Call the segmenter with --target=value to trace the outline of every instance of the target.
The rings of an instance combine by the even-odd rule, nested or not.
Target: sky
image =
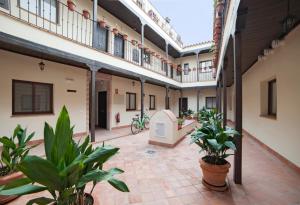
[[[171,20],[171,24],[175,29],[178,34],[181,35],[184,45],[188,45],[196,43],[205,41],[212,40],[213,14],[213,0],[150,0],[163,17],[169,17]]]

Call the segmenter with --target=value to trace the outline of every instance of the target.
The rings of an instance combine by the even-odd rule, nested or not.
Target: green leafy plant
[[[179,118],[178,121],[178,125],[183,125],[183,124],[185,120],[183,118]]]
[[[209,123],[211,119],[215,121],[217,121],[221,122],[222,118],[222,113],[217,113],[217,110],[215,109],[207,109],[203,107],[202,110],[199,111],[198,116],[199,123],[203,124],[208,123]]]
[[[14,129],[13,135],[9,138],[9,137],[4,136],[0,138],[0,142],[2,145],[2,150],[0,162],[1,167],[0,168],[0,176],[4,176],[12,173],[17,171],[17,166],[28,154],[30,149],[34,147],[35,146],[27,146],[29,141],[34,137],[34,133],[31,133],[28,137],[27,134],[27,129],[23,129],[20,125],[16,125],[18,126]]]
[[[190,109],[189,109],[185,112],[184,113],[184,117],[187,117],[192,118],[194,113],[194,111]]]
[[[26,156],[22,162],[17,167],[27,177],[15,181],[5,186],[0,188],[0,195],[24,195],[39,192],[46,190],[51,194],[52,198],[41,197],[30,200],[27,204],[38,204],[77,205],[86,205],[90,204],[85,189],[87,183],[93,183],[93,188],[100,182],[105,181],[109,182],[112,186],[121,191],[128,192],[129,190],[125,183],[115,178],[115,175],[123,173],[122,169],[112,168],[107,171],[103,170],[103,164],[118,152],[119,148],[115,148],[110,146],[103,146],[94,148],[90,142],[89,137],[86,137],[83,143],[73,141],[73,127],[70,126],[70,119],[67,111],[64,106],[57,121],[55,130],[47,123],[45,123],[44,130],[44,139],[46,159],[36,156]],[[89,192],[92,193],[93,189]]]
[[[236,150],[235,142],[235,138],[239,136],[239,133],[235,130],[229,127],[223,128],[222,123],[222,114],[218,114],[213,110],[205,110],[205,109],[200,112],[204,115],[201,117],[202,125],[200,128],[196,128],[195,132],[191,136],[192,141],[190,142],[197,144],[201,148],[200,152],[204,151],[206,154],[202,159],[206,162],[212,164],[222,165],[227,163],[226,158],[231,155],[226,152],[229,150]]]

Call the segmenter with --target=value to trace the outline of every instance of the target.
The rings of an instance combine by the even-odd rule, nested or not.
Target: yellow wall
[[[41,60],[1,50],[0,53],[1,58],[0,67],[0,91],[1,95],[0,100],[0,136],[6,135],[10,136],[17,124],[21,124],[23,127],[27,127],[30,132],[35,131],[36,134],[33,140],[42,139],[43,137],[43,127],[45,121],[55,127],[55,123],[59,113],[63,105],[66,105],[71,118],[71,122],[75,127],[74,133],[86,132],[88,130],[87,123],[87,103],[86,101],[87,91],[86,87],[87,77],[85,70],[69,66],[46,61],[44,61],[45,65],[45,71],[40,71],[38,64]],[[54,114],[12,116],[12,79],[51,83],[53,84],[53,102]],[[77,90],[76,94],[67,92],[67,89]]]
[[[300,80],[299,82],[300,70],[299,68],[300,62],[299,54],[300,50],[300,28],[299,26],[288,35],[284,41],[284,45],[274,49],[274,53],[266,57],[266,59],[256,63],[252,66],[248,72],[243,75],[243,128],[251,134],[280,154],[300,167],[299,145],[300,143],[299,131],[300,132],[299,122],[300,110],[299,112],[300,98]],[[261,95],[260,86],[263,81],[271,79],[275,77],[277,81],[277,119],[272,119],[260,116],[261,114]]]

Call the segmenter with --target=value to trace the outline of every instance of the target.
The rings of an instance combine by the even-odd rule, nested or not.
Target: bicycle
[[[145,129],[149,129],[150,123],[150,119],[148,115],[144,113],[143,118],[140,118],[139,114],[135,115],[137,116],[132,119],[131,127],[131,131],[133,135],[134,135],[140,132]]]

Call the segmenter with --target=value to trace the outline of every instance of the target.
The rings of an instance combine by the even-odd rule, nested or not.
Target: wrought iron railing
[[[212,72],[199,72],[192,70],[185,75],[176,65],[171,63],[161,56],[163,55],[145,48],[143,59],[141,56],[142,47],[137,40],[127,40],[128,36],[117,33],[111,28],[102,25],[97,22],[97,31],[95,34],[93,44],[93,33],[94,21],[92,20],[88,11],[80,12],[70,9],[69,5],[68,5],[56,0],[11,0],[6,11],[2,9],[0,12],[11,16],[30,25],[53,34],[99,51],[127,61],[136,65],[142,66],[143,68],[173,79],[179,82],[192,82],[213,80]],[[101,39],[97,44],[95,39]],[[106,35],[104,39],[102,35]]]

